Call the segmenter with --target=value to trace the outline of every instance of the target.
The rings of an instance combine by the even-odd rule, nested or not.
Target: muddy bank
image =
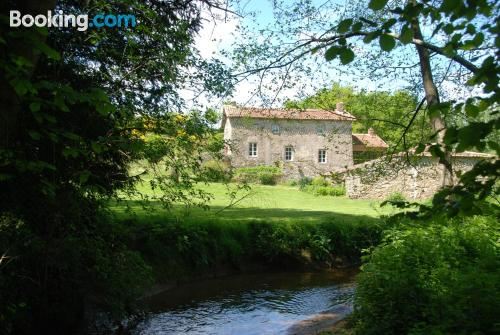
[[[347,303],[337,306],[335,308],[328,311],[323,312],[313,316],[305,320],[300,321],[288,329],[287,335],[310,335],[317,334],[323,331],[327,331],[332,329],[333,327],[350,314],[352,313],[353,309],[352,303]]]

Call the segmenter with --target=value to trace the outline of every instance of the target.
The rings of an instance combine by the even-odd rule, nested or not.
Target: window
[[[275,134],[279,134],[280,132],[280,130],[279,125],[275,124],[273,124],[272,127],[272,133]]]
[[[293,159],[293,150],[292,146],[286,146],[285,149],[285,161],[292,161]]]
[[[320,149],[318,152],[318,162],[321,163],[326,163],[327,161],[327,154],[325,149]]]
[[[249,156],[252,157],[257,157],[257,143],[253,142],[251,143],[249,143]]]

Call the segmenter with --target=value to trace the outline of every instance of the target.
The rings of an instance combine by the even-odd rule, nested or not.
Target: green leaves
[[[367,44],[369,43],[379,36],[381,34],[377,31],[375,31],[368,34],[364,37],[363,42]]]
[[[361,30],[363,26],[363,22],[357,22],[352,25],[351,29],[353,32],[357,32]]]
[[[348,31],[351,26],[353,22],[353,19],[346,19],[342,21],[341,21],[338,26],[337,29],[338,32],[342,34]]]
[[[405,25],[401,28],[400,40],[403,44],[407,44],[411,42],[413,39],[413,32],[409,26]]]
[[[37,39],[33,39],[33,42],[36,48],[41,52],[46,55],[49,59],[54,59],[52,60],[59,61],[61,58],[59,52],[54,49],[44,42],[41,41]]]
[[[442,5],[441,3],[440,11],[442,11],[446,13],[449,13],[456,9],[459,5],[460,7],[460,1],[454,0],[443,0]]]
[[[84,170],[79,176],[80,185],[81,184],[86,184],[91,174],[91,172],[87,170]]]
[[[387,4],[388,0],[371,0],[369,4],[369,8],[373,10],[380,10]]]
[[[31,138],[38,141],[39,139],[40,141],[41,135],[39,132],[31,130],[29,130],[28,133]]]
[[[340,57],[341,63],[345,65],[353,61],[355,56],[353,51],[349,48],[343,48],[340,53]]]
[[[10,85],[14,88],[15,92],[20,96],[22,96],[28,93],[28,92],[32,92],[32,93],[36,91],[32,84],[29,80],[22,78],[15,78],[10,81]]]
[[[467,103],[465,106],[465,110],[468,116],[472,117],[476,117],[479,113],[480,111],[479,107],[478,107],[472,103]]]
[[[29,107],[32,112],[38,112],[40,109],[40,105],[41,107],[40,103],[36,102],[32,102],[34,103],[30,103]]]
[[[331,46],[325,53],[325,59],[328,61],[330,61],[336,58],[339,52],[340,47],[339,47],[335,45],[333,46]]]
[[[379,39],[379,42],[381,49],[387,52],[389,52],[394,48],[396,43],[394,38],[391,36],[384,34],[382,34]]]
[[[353,61],[353,60],[355,56],[353,51],[349,48],[344,46],[340,46],[334,45],[329,48],[325,53],[325,60],[330,61],[336,58],[336,57],[340,57],[340,60],[343,65],[345,65]]]
[[[448,145],[456,145],[456,151],[460,152],[463,151],[475,148],[483,148],[485,143],[483,139],[487,137],[488,134],[490,134],[494,127],[493,122],[484,123],[480,122],[470,122],[467,126],[460,128],[453,127],[449,127],[446,132],[444,139],[444,142]]]

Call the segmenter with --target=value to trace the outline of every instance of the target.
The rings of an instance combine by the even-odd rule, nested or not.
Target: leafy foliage
[[[442,333],[474,333],[491,334],[498,331],[498,317],[495,312],[500,308],[499,263],[498,224],[495,217],[471,217],[466,219],[438,220],[425,224],[421,222],[416,224],[406,221],[387,233],[383,241],[366,259],[358,279],[358,287],[356,297],[356,316],[358,321],[357,330],[363,334],[419,334]]]
[[[443,164],[443,184],[448,186],[433,202],[434,213],[447,212],[451,215],[468,212],[489,195],[498,193],[498,166],[494,161],[476,166],[467,179],[461,178],[457,186],[452,187],[450,153],[468,150],[487,151],[500,155],[497,143],[500,126],[498,107],[499,96],[498,31],[500,4],[494,1],[463,2],[443,1],[436,4],[425,1],[349,1],[344,4],[330,3],[317,6],[311,2],[273,2],[274,21],[265,27],[260,27],[256,38],[250,37],[251,27],[244,31],[244,37],[235,51],[235,57],[241,70],[239,74],[246,77],[258,73],[262,85],[255,91],[264,103],[275,103],[280,93],[292,88],[302,92],[319,82],[324,74],[348,75],[360,81],[368,77],[377,82],[405,82],[422,100],[402,118],[395,114],[400,136],[393,136],[398,148],[406,149],[418,144],[413,134],[422,134],[417,153],[427,150]],[[322,92],[303,102],[313,102]],[[316,56],[322,52],[324,63]],[[352,52],[347,58],[347,49]]]
[[[226,182],[232,179],[232,172],[228,163],[222,161],[214,160],[210,160],[202,163],[202,168],[205,172],[204,173],[205,178],[203,179],[210,182]]]
[[[253,167],[247,167],[239,168],[235,169],[234,178],[235,181],[246,183],[260,183],[264,185],[276,185],[282,176],[282,172],[281,168],[274,166],[257,166]]]
[[[308,192],[317,196],[341,196],[345,195],[345,188],[340,185],[333,185],[323,177],[319,176],[314,178],[309,185],[303,185],[300,189],[306,192]]]
[[[410,129],[405,135],[406,139],[404,143],[400,140],[409,114],[414,111],[417,105],[416,98],[409,91],[397,91],[393,93],[378,91],[370,92],[363,90],[357,92],[353,87],[345,86],[336,83],[329,89],[322,89],[313,95],[300,101],[289,101],[284,104],[289,108],[319,108],[329,110],[335,110],[337,102],[343,102],[346,110],[357,118],[353,123],[353,133],[367,133],[369,128],[374,128],[376,132],[384,141],[390,145],[392,150],[403,150],[417,144],[430,138],[431,134],[428,127],[424,115],[419,115],[415,123],[416,126]]]
[[[139,25],[133,29],[92,29],[82,32],[75,29],[9,28],[5,12],[18,7],[25,13],[52,10],[56,1],[9,1],[1,2],[0,33],[0,97],[2,112],[0,127],[0,217],[10,217],[6,235],[14,234],[16,222],[23,222],[22,235],[0,241],[0,252],[13,260],[0,268],[0,287],[2,332],[19,334],[32,333],[74,333],[81,320],[84,308],[98,306],[108,311],[123,312],[149,282],[150,271],[141,258],[116,236],[115,227],[103,216],[101,202],[121,192],[132,193],[138,176],[129,174],[130,162],[144,161],[156,187],[164,193],[160,198],[167,206],[174,201],[204,203],[208,196],[192,190],[192,184],[200,179],[201,152],[219,150],[210,141],[213,135],[214,111],[183,113],[185,104],[178,92],[186,87],[216,96],[232,86],[223,84],[226,72],[221,63],[201,58],[193,47],[194,35],[201,27],[201,11],[206,7],[203,2],[182,1],[168,2],[130,0],[110,3],[106,1],[78,2],[67,0],[57,1],[57,9],[72,14],[120,13],[131,12],[138,16]]]
[[[236,269],[245,267],[246,263],[258,261],[264,265],[272,265],[284,268],[299,266],[310,266],[313,261],[319,266],[333,266],[333,257],[340,257],[346,264],[359,263],[362,249],[372,247],[380,240],[381,226],[379,220],[357,220],[350,223],[334,220],[317,224],[309,224],[301,222],[269,222],[265,220],[242,222],[236,221],[232,222],[213,220],[172,220],[155,218],[151,216],[138,219],[128,219],[118,225],[121,238],[145,259],[152,268],[156,282],[187,279],[209,272],[222,265]],[[304,258],[303,254],[309,254],[310,258]]]

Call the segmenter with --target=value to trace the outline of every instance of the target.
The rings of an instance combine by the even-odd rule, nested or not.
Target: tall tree
[[[271,85],[276,89],[289,88],[297,83],[314,83],[316,78],[336,65],[339,73],[347,72],[353,75],[367,75],[379,80],[405,80],[423,99],[410,116],[402,135],[402,139],[420,114],[426,113],[434,135],[418,146],[417,154],[427,149],[443,163],[443,185],[450,185],[451,179],[447,174],[451,169],[449,152],[473,149],[483,150],[487,147],[499,153],[499,146],[488,139],[491,134],[498,131],[500,120],[497,109],[499,72],[498,57],[499,3],[494,1],[398,1],[372,0],[368,2],[347,1],[343,4],[326,2],[316,7],[312,1],[274,2],[275,25],[267,28],[257,27],[260,31],[258,38],[252,40],[249,34],[245,35],[246,40],[236,47],[236,59],[241,67],[239,74],[245,78],[253,73],[259,73],[259,81],[264,84],[259,92],[265,92],[266,86],[277,80],[288,82]],[[498,177],[498,162],[480,163],[472,172],[461,178],[461,184],[454,187],[451,195],[448,191],[435,199],[452,212],[456,212],[456,203],[460,203],[460,211],[470,209],[472,200],[489,195]],[[447,126],[443,121],[447,119],[462,119],[461,128],[456,121]],[[445,84],[462,92],[439,91]],[[317,58],[311,59],[322,53],[327,63],[323,63]],[[487,120],[478,121],[477,116],[488,115]],[[477,176],[484,176],[483,182],[477,183]],[[309,81],[302,79],[312,74],[314,78]],[[463,91],[468,91],[468,97],[464,98]]]
[[[202,24],[202,12],[213,10],[221,5],[211,1],[152,1],[126,0],[118,2],[60,0],[23,1],[10,0],[0,3],[0,104],[1,114],[0,131],[0,301],[0,333],[73,333],[90,301],[116,311],[123,311],[125,307],[148,281],[149,269],[138,255],[128,250],[112,223],[107,220],[101,209],[105,200],[122,192],[132,192],[137,177],[129,172],[130,163],[139,159],[149,161],[152,172],[162,168],[164,173],[154,174],[152,184],[162,190],[160,199],[166,206],[175,201],[204,201],[208,196],[191,188],[199,177],[202,149],[211,131],[212,117],[200,110],[185,114],[186,106],[179,92],[186,87],[216,96],[226,89],[224,68],[221,63],[201,58],[194,47],[194,39]],[[90,18],[99,13],[135,14],[137,27],[91,28],[83,32],[73,28],[9,27],[9,11],[16,9],[31,15],[59,10],[66,14],[88,14]]]
[[[405,128],[409,111],[413,111],[416,107],[418,103],[416,97],[408,91],[403,90],[392,93],[383,91],[377,91],[357,90],[349,86],[344,86],[336,83],[329,89],[322,89],[313,95],[298,101],[286,101],[285,106],[289,108],[318,108],[330,110],[335,109],[338,102],[343,102],[347,111],[355,116],[356,120],[353,123],[353,132],[358,133],[366,133],[369,128],[373,128],[380,137],[389,144],[391,148],[391,152],[399,152],[415,146],[430,136],[432,132],[430,132],[423,114],[419,115],[415,122],[415,126],[408,131],[406,143],[400,143],[401,131]]]

